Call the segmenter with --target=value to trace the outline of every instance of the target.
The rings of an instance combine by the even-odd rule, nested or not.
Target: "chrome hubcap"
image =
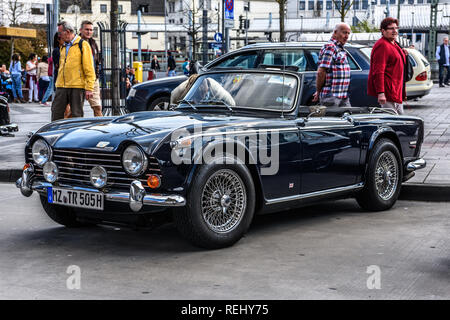
[[[398,164],[395,155],[390,151],[386,151],[381,154],[378,160],[376,165],[375,176],[375,182],[377,191],[379,196],[384,200],[389,200],[394,194],[397,188],[398,182]]]
[[[245,212],[247,199],[245,185],[239,176],[233,171],[226,169],[222,169],[212,175],[207,181],[202,191],[201,206],[203,219],[211,230],[218,233],[225,233],[230,231],[238,225],[242,218]]]

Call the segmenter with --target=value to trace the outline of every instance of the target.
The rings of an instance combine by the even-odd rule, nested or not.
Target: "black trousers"
[[[71,117],[84,117],[83,108],[85,93],[85,89],[75,88],[60,88],[56,88],[55,97],[51,109],[52,113],[51,117],[51,121],[59,120],[64,118],[64,113],[67,105],[70,104],[71,112]]]
[[[446,66],[439,64],[439,84],[441,85],[444,83],[449,83],[450,79],[450,66]],[[445,82],[444,80],[444,69],[446,69],[446,73]]]

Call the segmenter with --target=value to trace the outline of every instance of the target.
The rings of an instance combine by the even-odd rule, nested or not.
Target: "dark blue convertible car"
[[[304,85],[301,103],[306,106],[312,104],[312,96],[315,90],[317,63],[320,50],[324,42],[289,42],[287,43],[266,43],[250,45],[222,56],[204,66],[202,72],[220,69],[231,68],[249,69],[258,68],[267,68],[267,66],[285,66],[293,68],[303,75]],[[132,112],[158,110],[166,110],[169,104],[171,91],[186,79],[186,75],[149,81],[133,86],[127,98],[127,108]],[[348,59],[351,69],[351,81],[349,89],[349,94],[351,105],[357,107],[378,105],[376,98],[367,95],[367,83],[370,64],[370,47],[346,44],[345,48],[348,54]]]
[[[363,208],[374,211],[390,209],[397,199],[402,183],[412,177],[415,171],[425,166],[425,161],[419,157],[423,138],[423,120],[410,116],[402,116],[370,108],[326,109],[302,106],[303,75],[296,72],[267,70],[217,70],[200,75],[178,106],[172,111],[139,112],[117,117],[77,118],[57,121],[44,126],[31,137],[25,148],[25,165],[22,177],[15,183],[24,196],[29,196],[36,191],[47,214],[57,223],[70,227],[92,224],[118,223],[140,227],[149,226],[162,218],[171,219],[182,235],[199,247],[218,248],[232,245],[244,235],[250,225],[254,215],[302,206],[326,199],[354,197]]]

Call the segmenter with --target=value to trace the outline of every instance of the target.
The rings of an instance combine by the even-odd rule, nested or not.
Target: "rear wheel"
[[[150,103],[147,109],[149,111],[155,111],[168,110],[168,109],[170,102],[170,97],[165,96],[157,98]]]
[[[67,227],[79,227],[88,226],[92,224],[83,223],[77,220],[76,214],[73,208],[65,206],[56,205],[48,203],[46,196],[40,196],[40,200],[43,207],[48,216],[54,221],[59,224],[63,225]]]
[[[362,208],[373,211],[377,211],[386,210],[392,207],[396,201],[399,195],[401,187],[402,175],[401,156],[395,144],[390,139],[380,139],[374,147],[370,155],[369,162],[364,189],[356,197],[359,204]]]
[[[174,209],[174,223],[181,234],[196,246],[211,249],[221,248],[233,245],[245,234],[252,220],[255,209],[255,188],[250,173],[244,165],[202,165],[198,171],[188,192],[186,207]]]

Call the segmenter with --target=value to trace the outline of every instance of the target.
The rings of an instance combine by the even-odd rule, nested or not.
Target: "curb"
[[[400,194],[399,199],[403,200],[426,201],[442,202],[443,201],[450,201],[450,184],[434,184],[412,183],[407,183],[402,185],[401,193]]]
[[[399,196],[400,200],[427,201],[440,202],[445,201],[443,202],[450,201],[450,185],[427,184],[415,183],[407,183],[402,185],[401,192]],[[8,169],[4,170],[0,170],[0,182],[7,183],[12,183],[21,177],[22,173],[22,169]]]

